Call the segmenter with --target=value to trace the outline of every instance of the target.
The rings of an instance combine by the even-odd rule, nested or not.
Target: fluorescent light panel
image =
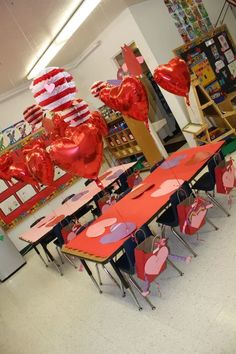
[[[45,68],[62,48],[66,43],[69,39],[82,24],[92,12],[98,5],[102,0],[84,0],[77,10],[68,21],[55,38],[30,71],[27,77],[29,80],[35,77],[39,72]]]

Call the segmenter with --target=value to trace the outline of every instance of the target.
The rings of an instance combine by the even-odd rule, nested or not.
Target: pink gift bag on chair
[[[235,169],[232,158],[231,157],[229,161],[222,161],[215,167],[215,171],[216,189],[217,193],[225,194],[229,194],[234,187],[235,183]]]

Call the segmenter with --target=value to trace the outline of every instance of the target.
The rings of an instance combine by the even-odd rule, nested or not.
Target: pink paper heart
[[[118,221],[117,220],[116,218],[108,218],[94,223],[88,228],[86,233],[87,237],[91,237],[91,238],[100,236],[101,235],[105,232],[105,228],[114,224]]]
[[[191,221],[191,225],[192,227],[197,229],[201,226],[202,222],[206,215],[207,211],[205,208],[202,208],[196,212],[193,212],[192,214]]]
[[[184,183],[184,180],[180,179],[181,180],[174,179],[170,179],[163,182],[158,189],[151,194],[152,197],[160,197],[164,195],[168,194],[175,191],[176,190]]]
[[[55,88],[55,84],[53,83],[49,84],[47,82],[44,86],[45,90],[49,93],[52,93]]]
[[[234,187],[234,182],[235,178],[234,173],[234,169],[232,168],[228,169],[230,170],[225,171],[222,177],[223,184],[225,188],[230,188],[230,189]]]
[[[166,247],[162,247],[159,251],[157,255],[152,255],[147,261],[145,265],[145,274],[150,275],[158,275],[162,267],[168,256],[168,248]]]

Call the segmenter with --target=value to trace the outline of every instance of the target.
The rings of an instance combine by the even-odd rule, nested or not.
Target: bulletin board
[[[174,50],[175,54],[183,58],[187,63],[191,72],[197,75],[200,83],[208,92],[213,100],[217,103],[223,101],[226,93],[236,91],[236,51],[235,44],[225,24],[216,29],[197,39]]]
[[[39,191],[32,185],[20,182],[14,179],[11,180],[11,182],[0,179],[0,225],[6,230],[13,227],[29,214],[31,214],[46,203],[46,202],[54,197],[80,178],[68,173],[67,173],[56,166],[54,170],[54,182],[49,186],[45,186],[41,185]],[[21,155],[22,151],[22,147],[30,143],[35,139],[44,136],[44,129],[39,129],[39,130],[27,136],[23,139],[18,140],[16,143],[9,144],[8,148],[4,150],[0,153],[4,153],[8,151]]]

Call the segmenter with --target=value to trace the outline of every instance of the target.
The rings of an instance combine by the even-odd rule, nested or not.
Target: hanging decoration
[[[77,127],[72,130],[70,138],[66,137],[53,141],[50,146],[50,155],[55,164],[64,170],[73,174],[81,177],[94,179],[97,178],[102,163],[103,153],[103,143],[101,135],[99,133],[97,128],[91,124],[84,123]]]
[[[102,89],[107,87],[109,85],[104,81],[97,81],[95,82],[94,82],[90,89],[92,96],[96,98],[99,98],[99,94]]]
[[[39,105],[34,104],[30,106],[23,112],[23,114],[24,120],[29,124],[32,126],[32,130],[34,131],[37,125],[42,122],[44,115],[44,113],[42,109]]]
[[[50,186],[53,182],[54,176],[54,167],[49,154],[47,153],[45,145],[41,139],[37,139],[32,143],[27,145],[23,150],[24,157],[27,168],[32,177],[41,184]]]
[[[128,116],[131,118],[148,123],[148,114],[149,106],[147,94],[145,89],[142,83],[138,78],[132,77],[125,77],[119,86],[103,88],[100,92],[99,96],[102,102],[104,102],[107,106]]]
[[[186,63],[182,58],[176,57],[172,59],[166,64],[160,65],[155,69],[154,74],[154,78],[157,84],[161,86],[164,89],[171,93],[181,96],[185,97],[188,105],[189,105],[189,96],[188,98],[190,87],[190,74]]]
[[[85,122],[89,119],[90,113],[90,109],[89,111],[88,104],[82,99],[78,98],[72,102],[72,105],[67,109],[62,112],[61,111],[61,116],[64,121],[64,122],[68,123],[68,125],[72,127],[76,127],[81,124]]]
[[[62,68],[54,67],[48,67],[41,71],[41,72],[33,81],[30,86],[30,88],[36,101],[38,105],[49,111],[57,112],[62,111],[66,109],[71,106],[76,94],[76,88],[75,83],[72,76]]]

